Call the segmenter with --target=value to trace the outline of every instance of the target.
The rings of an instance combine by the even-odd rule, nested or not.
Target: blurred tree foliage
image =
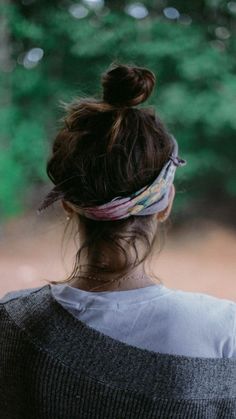
[[[179,156],[188,160],[188,165],[176,171],[176,210],[199,201],[204,202],[234,200],[236,196],[236,170],[235,166],[236,148],[236,124],[235,109],[236,89],[235,32],[236,2],[219,0],[194,0],[190,2],[178,0],[145,1],[141,3],[108,0],[104,2],[88,0],[82,2],[34,0],[10,1],[5,0],[1,3],[0,48],[0,85],[1,89],[0,130],[0,212],[2,218],[18,214],[32,205],[32,195],[36,193],[40,199],[44,184],[48,185],[45,168],[53,137],[58,129],[61,112],[58,102],[71,100],[75,96],[100,95],[100,75],[113,60],[149,67],[157,76],[157,86],[149,101],[142,106],[152,105],[177,139],[180,147]]]

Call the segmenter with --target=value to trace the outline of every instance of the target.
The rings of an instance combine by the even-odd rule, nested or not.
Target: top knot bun
[[[119,64],[112,64],[112,68],[102,75],[103,97],[103,101],[116,107],[130,107],[135,106],[145,101],[150,95],[155,85],[156,78],[153,72],[145,68]]]

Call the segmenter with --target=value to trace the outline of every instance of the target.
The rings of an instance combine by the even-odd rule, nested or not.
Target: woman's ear
[[[62,199],[61,202],[64,209],[67,213],[71,214],[75,211],[67,204],[67,202]]]
[[[167,207],[163,210],[158,213],[157,212],[157,217],[158,221],[163,222],[167,219],[170,214],[172,208],[173,202],[175,195],[175,188],[173,184],[172,183],[171,187],[169,199],[169,203]]]

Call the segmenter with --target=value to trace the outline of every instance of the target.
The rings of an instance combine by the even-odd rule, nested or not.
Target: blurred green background
[[[77,96],[91,95],[96,97],[100,96],[100,75],[113,60],[149,67],[157,75],[157,86],[150,99],[143,106],[152,105],[179,142],[180,156],[188,161],[188,165],[176,173],[176,190],[175,213],[187,217],[194,213],[224,214],[229,222],[235,223],[236,193],[236,121],[235,110],[236,88],[236,41],[235,37],[236,23],[236,1],[204,0],[181,1],[167,0],[135,2],[130,1],[86,0],[75,2],[64,0],[59,1],[33,0],[10,1],[2,0],[0,24],[0,103],[0,221],[23,214],[28,209],[36,210],[45,192],[51,185],[47,178],[45,168],[52,141],[59,125],[58,119],[63,116],[59,101],[67,101]]]
[[[10,290],[45,285],[44,278],[60,280],[71,272],[74,250],[69,240],[65,248],[67,257],[61,257],[61,238],[66,222],[61,206],[53,206],[39,216],[35,213],[44,196],[53,187],[46,175],[46,164],[63,112],[60,104],[71,100],[77,96],[101,96],[100,77],[113,60],[150,68],[157,76],[157,86],[149,100],[140,106],[152,106],[178,140],[180,156],[189,163],[175,173],[176,194],[171,219],[172,223],[162,255],[156,254],[154,270],[167,287],[212,294],[216,296],[235,300],[236,208],[236,121],[235,110],[236,88],[236,1],[204,0],[181,1],[177,0],[151,0],[142,2],[98,0],[85,0],[76,2],[65,0],[24,0],[18,1],[2,0],[0,7],[0,278],[0,295]]]

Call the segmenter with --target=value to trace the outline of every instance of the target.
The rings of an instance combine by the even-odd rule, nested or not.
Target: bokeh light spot
[[[71,4],[69,8],[69,12],[73,17],[77,19],[81,19],[87,16],[89,12],[87,8],[82,5],[76,4]]]
[[[23,66],[28,69],[33,68],[35,67],[42,58],[44,54],[44,52],[42,48],[32,48],[25,54],[22,62]]]
[[[231,35],[229,31],[226,27],[217,27],[215,30],[215,34],[218,38],[223,39],[228,39]]]
[[[83,0],[83,2],[91,8],[97,10],[95,9],[100,9],[104,7],[104,0]]]
[[[236,2],[232,1],[231,1],[227,3],[227,6],[228,8],[231,13],[236,14]]]
[[[134,3],[125,7],[125,12],[131,16],[137,19],[142,19],[146,17],[149,13],[147,8],[141,3]]]
[[[164,8],[163,13],[164,14],[166,18],[174,20],[174,19],[178,19],[180,17],[180,13],[179,12],[176,8],[172,7],[166,7],[168,8]]]

